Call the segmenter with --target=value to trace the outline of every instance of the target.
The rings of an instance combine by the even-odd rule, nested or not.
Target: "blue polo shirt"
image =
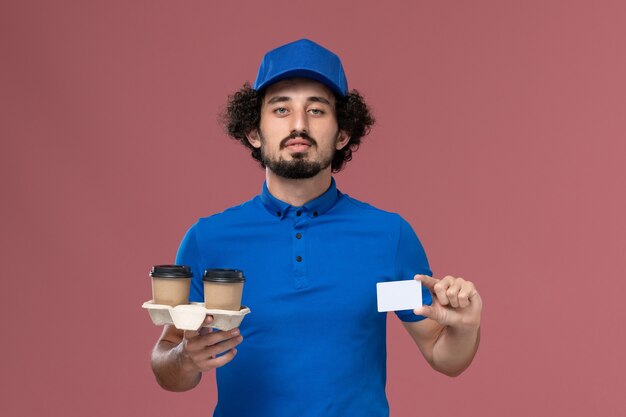
[[[215,417],[324,417],[339,416],[381,417],[390,415],[385,392],[386,370],[386,313],[377,313],[376,282],[413,279],[415,274],[432,275],[423,247],[409,224],[398,215],[380,210],[340,192],[333,180],[325,193],[301,207],[294,207],[272,196],[264,183],[262,193],[248,202],[200,220],[189,229],[180,246],[176,262],[191,266],[194,276],[189,301],[203,301],[202,273],[206,268],[230,268],[243,270],[246,278],[242,302],[252,310],[239,327],[245,340],[238,347],[238,355],[228,364],[216,370],[218,401],[214,413]],[[407,310],[395,312],[402,321],[417,321],[424,318]],[[431,294],[424,288],[423,299],[425,304],[431,304]]]

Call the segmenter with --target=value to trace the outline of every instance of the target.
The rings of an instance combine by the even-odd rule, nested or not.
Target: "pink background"
[[[381,208],[401,213],[413,226],[423,242],[436,276],[450,274],[474,280],[485,301],[482,346],[470,370],[453,380],[431,371],[393,314],[389,319],[388,392],[393,416],[438,415],[502,416],[555,415],[625,416],[624,383],[626,332],[624,322],[625,263],[626,9],[623,1],[490,1],[456,2],[396,1],[372,7],[358,1],[316,1],[312,2],[114,1],[1,1],[0,6],[0,116],[2,199],[2,366],[0,394],[3,415],[24,416],[210,415],[217,394],[211,374],[192,392],[173,394],[159,389],[151,373],[148,355],[160,332],[139,306],[151,296],[147,272],[151,264],[172,262],[181,237],[194,220],[247,200],[260,191],[264,174],[243,148],[223,135],[216,117],[228,94],[255,77],[262,54],[270,48],[307,36],[340,54],[352,88],[357,88],[370,103],[379,122],[346,170],[335,177],[341,190]]]

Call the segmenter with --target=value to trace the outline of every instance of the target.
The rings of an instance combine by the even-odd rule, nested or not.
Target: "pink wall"
[[[216,396],[212,374],[190,393],[174,394],[159,389],[150,373],[149,352],[159,333],[139,305],[151,296],[147,271],[151,264],[171,262],[184,231],[195,219],[244,201],[260,191],[264,175],[244,150],[223,135],[215,119],[227,95],[255,76],[257,65],[266,49],[307,36],[336,51],[343,59],[351,87],[359,89],[372,106],[379,123],[337,181],[341,191],[408,218],[424,243],[436,276],[450,274],[474,280],[485,301],[482,345],[472,368],[455,380],[431,372],[395,317],[390,316],[388,391],[393,415],[554,416],[626,415],[623,391],[626,339],[623,298],[626,288],[625,192],[626,114],[626,8],[622,1],[429,2],[396,0],[393,5],[365,6],[362,1],[318,1],[312,2],[236,2],[106,1],[0,2],[0,96],[2,263],[3,371],[0,375],[3,416],[209,415]]]

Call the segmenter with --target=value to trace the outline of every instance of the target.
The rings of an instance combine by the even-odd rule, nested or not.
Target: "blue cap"
[[[339,57],[327,49],[307,39],[302,39],[276,48],[266,53],[261,63],[254,85],[254,90],[260,90],[283,79],[299,77],[312,79],[322,83],[328,87],[336,94],[343,97],[348,94],[347,80]]]

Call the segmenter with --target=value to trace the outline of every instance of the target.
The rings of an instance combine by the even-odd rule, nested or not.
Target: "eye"
[[[275,109],[274,108],[273,112],[279,115],[283,115],[287,114],[288,110],[284,107],[279,107]]]
[[[312,114],[317,115],[323,115],[325,112],[323,110],[314,108],[309,110]]]

